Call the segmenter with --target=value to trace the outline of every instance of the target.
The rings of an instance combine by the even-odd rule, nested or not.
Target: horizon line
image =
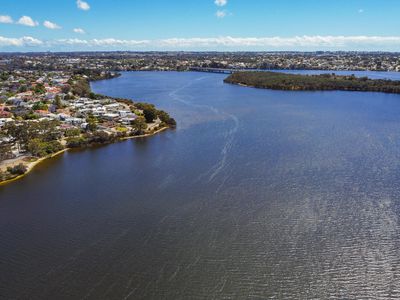
[[[270,54],[277,53],[319,53],[350,53],[371,54],[378,53],[382,54],[386,53],[391,54],[400,54],[400,50],[398,51],[384,50],[306,50],[308,51],[300,50],[63,50],[65,51],[57,50],[44,50],[40,51],[0,51],[0,55],[5,54],[46,54],[51,53],[55,54],[74,53],[272,53]]]

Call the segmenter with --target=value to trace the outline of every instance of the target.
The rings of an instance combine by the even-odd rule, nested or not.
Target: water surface
[[[41,164],[30,175],[19,181],[0,188],[0,299],[293,299],[400,299],[400,117],[400,95],[354,92],[291,92],[254,89],[223,84],[224,74],[143,72],[124,74],[120,78],[93,83],[94,92],[150,102],[168,111],[177,119],[178,128],[147,139],[133,140],[94,149],[70,152]]]

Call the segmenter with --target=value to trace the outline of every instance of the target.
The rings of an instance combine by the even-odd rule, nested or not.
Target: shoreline
[[[42,162],[46,160],[57,156],[69,150],[71,148],[66,148],[57,152],[41,158],[38,158],[37,160],[30,162],[26,165],[27,169],[27,171],[23,174],[17,176],[13,178],[2,181],[0,181],[0,186],[3,186],[7,184],[18,180],[21,179],[26,176],[38,165]]]
[[[2,181],[0,181],[0,187],[1,187],[8,184],[23,178],[33,171],[34,168],[41,163],[51,158],[53,158],[62,154],[72,149],[76,149],[81,150],[90,148],[90,146],[86,147],[72,148],[66,148],[57,152],[38,159],[34,161],[30,162],[26,165],[27,169],[27,170],[24,174],[18,175],[16,177]],[[119,139],[114,142],[106,144],[104,144],[104,146],[114,144],[114,143],[126,141],[131,139],[142,138],[153,136],[166,130],[170,128],[166,126],[159,129],[153,132],[144,134],[142,135],[126,137],[123,137]]]
[[[240,87],[257,89],[264,90],[276,91],[293,92],[349,92],[370,93],[381,93],[391,95],[400,95],[400,93],[395,92],[379,91],[360,90],[350,89],[316,89],[318,90],[310,89],[285,89],[273,88],[261,87],[253,85],[241,83],[231,82],[224,82],[227,84]]]
[[[166,124],[164,127],[154,130],[154,125],[149,127],[147,133],[135,136],[130,136],[120,137],[108,142],[104,143],[95,143],[89,144],[79,147],[72,147],[74,148],[67,147],[55,153],[50,154],[32,161],[29,160],[35,158],[27,155],[25,156],[21,156],[15,159],[16,160],[11,162],[4,161],[0,162],[0,172],[4,167],[5,171],[8,167],[14,167],[20,164],[24,165],[26,167],[26,171],[24,174],[18,175],[14,177],[11,176],[4,180],[0,180],[0,187],[18,180],[26,176],[39,164],[47,159],[52,158],[72,149],[76,149],[81,150],[89,148],[93,146],[109,145],[131,139],[149,137],[171,128],[174,128],[175,126]],[[122,75],[121,72],[116,72],[113,76],[105,78],[89,78],[87,82],[89,90],[92,91],[91,82],[97,81],[114,79],[119,77]],[[123,102],[128,101],[133,103],[133,100],[129,99],[125,99],[115,98],[111,97],[117,102]],[[109,98],[110,96],[103,95]]]
[[[153,136],[168,129],[170,129],[171,128],[167,126],[159,129],[150,133],[148,133],[136,136],[123,137],[118,140],[123,141],[124,141],[137,138],[141,138]]]
[[[302,74],[295,74],[279,72],[238,72],[230,75],[224,79],[224,83],[245,87],[270,90],[289,91],[319,92],[332,91],[357,92],[376,92],[390,94],[400,94],[400,81],[387,79],[372,79],[367,76],[361,77],[357,77],[353,74],[349,75],[323,74],[314,75]]]

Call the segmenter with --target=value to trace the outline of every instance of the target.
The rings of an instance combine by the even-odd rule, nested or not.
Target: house
[[[12,114],[8,111],[8,107],[6,111],[6,107],[4,106],[0,106],[0,118],[8,118],[12,116]]]
[[[35,110],[35,114],[36,113],[41,117],[48,117],[50,114],[51,113],[47,110]]]
[[[115,113],[107,113],[103,115],[104,118],[109,120],[113,120],[119,118],[119,114]]]
[[[121,117],[123,118],[128,116],[129,115],[133,113],[131,111],[123,110],[119,110],[118,112],[120,116]]]
[[[14,121],[12,118],[0,118],[0,127],[3,127],[6,123]]]
[[[70,118],[66,118],[65,121],[66,123],[74,125],[80,125],[86,122],[86,120],[82,118],[68,117]]]
[[[122,124],[126,125],[130,125],[136,118],[136,116],[134,117],[129,117],[121,118],[121,120],[120,120]]]

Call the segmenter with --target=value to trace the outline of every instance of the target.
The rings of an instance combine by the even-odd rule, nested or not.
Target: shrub
[[[54,140],[46,142],[38,138],[34,138],[28,142],[27,149],[33,156],[42,157],[60,151],[64,148],[62,144],[56,140]]]
[[[161,110],[159,111],[158,112],[158,116],[160,120],[164,123],[169,126],[174,127],[176,126],[176,122],[173,118],[172,119],[168,113],[162,110]]]
[[[146,123],[152,123],[157,117],[157,111],[153,108],[147,108],[143,110],[144,118],[145,116]]]
[[[42,102],[37,102],[32,106],[32,110],[48,110],[48,105]]]
[[[102,131],[97,131],[93,133],[92,136],[91,142],[97,144],[102,144],[109,143],[115,140],[115,136],[111,135],[106,132]]]
[[[27,168],[26,166],[22,164],[18,164],[18,165],[12,167],[8,167],[7,170],[10,174],[15,175],[22,175],[26,173],[27,172]]]
[[[6,172],[0,171],[0,181],[2,181],[7,180],[8,176],[8,174]]]
[[[70,137],[66,139],[67,145],[67,147],[72,148],[78,148],[86,146],[88,141],[87,140],[86,138],[82,137]]]
[[[65,136],[68,137],[72,137],[79,136],[81,134],[81,130],[77,128],[70,128],[72,129],[67,129],[65,132]]]

